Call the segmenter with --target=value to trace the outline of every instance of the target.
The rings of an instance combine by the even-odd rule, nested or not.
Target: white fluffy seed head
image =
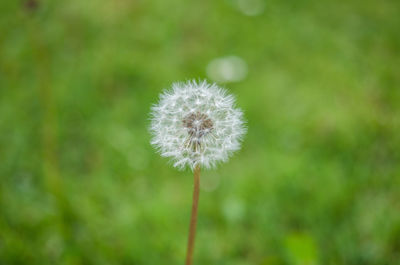
[[[241,110],[235,107],[235,100],[232,95],[228,95],[226,91],[214,84],[210,84],[205,81],[199,82],[193,81],[189,81],[184,83],[173,83],[172,89],[164,91],[160,96],[159,102],[152,107],[150,132],[151,131],[153,137],[151,143],[163,156],[172,158],[175,167],[182,169],[188,166],[193,170],[197,165],[206,168],[210,168],[215,167],[218,162],[226,162],[232,153],[240,148],[240,143],[246,131]]]

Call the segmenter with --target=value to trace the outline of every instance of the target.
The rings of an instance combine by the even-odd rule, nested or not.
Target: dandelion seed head
[[[227,94],[226,90],[221,88],[214,84],[210,84],[205,81],[198,82],[194,81],[190,81],[182,83],[174,83],[171,89],[164,91],[160,96],[159,102],[152,107],[151,116],[151,123],[150,130],[152,134],[152,143],[162,156],[171,158],[175,167],[182,169],[189,166],[192,170],[198,165],[202,167],[209,168],[215,167],[220,162],[226,162],[232,153],[240,148],[242,138],[246,131],[241,110],[235,107],[235,100],[233,96]]]

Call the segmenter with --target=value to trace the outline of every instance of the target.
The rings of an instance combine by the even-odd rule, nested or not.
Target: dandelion
[[[200,176],[200,168],[214,168],[219,162],[226,162],[233,152],[239,149],[243,136],[246,131],[241,110],[235,107],[235,99],[223,89],[214,84],[210,84],[205,81],[200,82],[189,81],[184,83],[174,83],[171,89],[161,94],[158,104],[152,107],[152,118],[150,130],[153,137],[151,142],[162,156],[171,158],[175,167],[182,169],[189,167],[194,173],[194,186],[192,212],[190,224],[186,265],[191,264],[196,226]]]
[[[206,168],[210,168],[215,167],[218,162],[225,162],[233,152],[239,149],[242,137],[245,132],[242,112],[234,106],[234,97],[230,95],[223,89],[214,84],[209,84],[205,81],[201,82],[190,81],[185,83],[176,83],[172,85],[172,89],[164,92],[160,97],[159,103],[152,108],[152,116],[151,131],[153,135],[152,143],[161,154],[163,156],[172,158],[175,167],[182,169],[187,166],[194,170],[197,165]]]

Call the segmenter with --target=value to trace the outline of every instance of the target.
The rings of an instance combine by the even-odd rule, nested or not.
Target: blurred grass
[[[232,55],[242,58],[248,66],[248,76],[243,81],[225,84],[238,97],[238,105],[245,111],[249,130],[241,151],[217,170],[203,172],[195,264],[245,265],[252,264],[400,264],[400,110],[400,33],[400,3],[394,0],[308,1],[264,1],[238,0],[186,2],[178,0],[166,1],[94,1],[2,0],[0,7],[0,264],[180,264],[184,259],[192,189],[192,173],[176,171],[150,147],[147,129],[149,109],[161,90],[175,81],[193,78],[207,78],[206,67],[215,58]],[[264,4],[258,16],[247,16],[241,8],[247,2]]]

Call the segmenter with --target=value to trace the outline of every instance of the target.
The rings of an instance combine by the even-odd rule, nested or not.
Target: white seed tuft
[[[226,162],[232,153],[240,148],[242,138],[246,131],[241,110],[235,107],[235,100],[233,96],[227,94],[226,90],[221,88],[214,84],[210,84],[205,81],[199,82],[193,81],[189,81],[184,83],[173,83],[172,89],[164,91],[160,96],[159,102],[152,107],[150,132],[151,131],[153,137],[151,143],[163,156],[172,158],[175,167],[182,169],[188,166],[193,170],[197,165],[206,168],[210,168],[215,167],[218,162]]]

